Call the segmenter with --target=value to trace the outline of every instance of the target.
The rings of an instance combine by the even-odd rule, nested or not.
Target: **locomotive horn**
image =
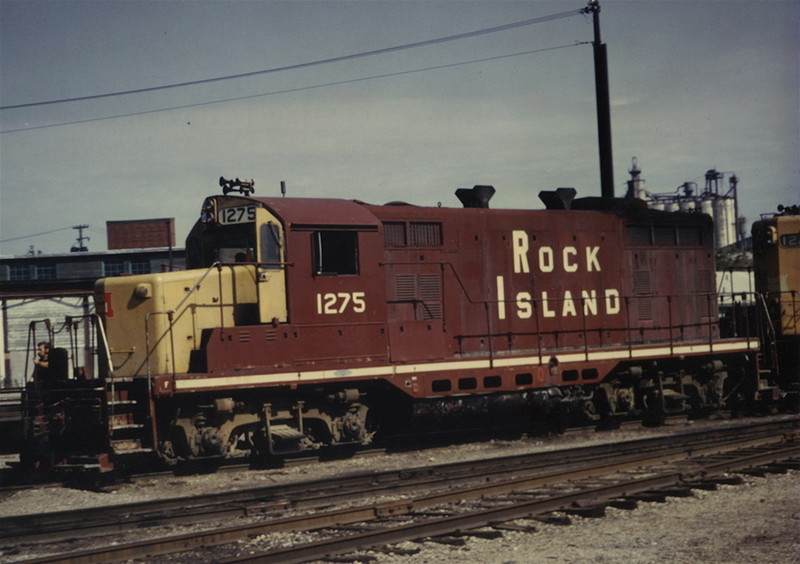
[[[234,191],[247,195],[254,192],[254,180],[242,180],[238,178],[234,180],[228,180],[221,176],[219,179],[219,184],[223,189],[223,194],[227,195],[229,192]]]
[[[252,189],[254,186],[254,180],[241,180],[237,177],[235,181],[235,184],[244,189]]]

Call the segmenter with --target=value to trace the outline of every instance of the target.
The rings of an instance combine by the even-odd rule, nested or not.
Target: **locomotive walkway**
[[[591,447],[418,468],[402,471],[362,474],[302,484],[237,491],[200,498],[182,499],[0,520],[4,546],[14,542],[23,553],[40,554],[59,549],[54,546],[32,546],[37,540],[115,533],[144,525],[256,516],[256,522],[157,539],[40,558],[30,562],[107,562],[189,551],[278,532],[315,530],[315,540],[305,545],[273,549],[235,561],[301,562],[372,546],[382,546],[406,540],[445,535],[489,526],[493,529],[473,534],[499,534],[504,522],[533,517],[553,511],[602,512],[603,503],[630,506],[666,487],[670,495],[689,495],[691,487],[708,487],[729,472],[800,458],[796,418],[789,421],[670,436]],[[354,506],[354,501],[392,495],[393,500]],[[217,559],[236,553],[234,549],[223,550]]]

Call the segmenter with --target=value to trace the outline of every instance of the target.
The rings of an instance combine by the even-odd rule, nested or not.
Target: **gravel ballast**
[[[377,555],[378,561],[392,564],[455,563],[474,562],[512,564],[536,563],[675,564],[753,564],[757,563],[788,564],[800,562],[800,472],[791,471],[787,474],[745,479],[745,483],[734,486],[721,486],[715,491],[695,491],[692,498],[668,498],[665,503],[640,503],[636,510],[607,509],[605,518],[571,517],[572,525],[564,526],[535,523],[536,533],[505,531],[502,540],[470,538],[462,548],[426,542],[423,551],[415,555],[402,557]],[[415,543],[405,543],[403,547],[412,548]]]
[[[582,518],[571,515],[572,525],[560,526],[534,521],[519,522],[534,532],[503,531],[503,538],[492,540],[468,537],[464,546],[452,546],[429,541],[422,543],[403,543],[402,548],[423,548],[418,554],[400,556],[380,553],[364,553],[365,560],[400,564],[473,562],[500,563],[673,563],[800,563],[800,471],[790,471],[785,474],[769,474],[764,477],[745,476],[743,484],[721,487],[714,491],[695,490],[692,498],[668,498],[665,503],[640,503],[636,510],[607,509],[604,518]],[[140,501],[317,479],[327,475],[390,469],[526,452],[547,451],[607,442],[616,442],[715,426],[736,425],[745,421],[730,421],[679,422],[657,429],[638,428],[610,433],[577,432],[556,438],[528,438],[515,441],[491,441],[267,470],[245,470],[193,476],[155,476],[96,492],[54,486],[3,494],[0,498],[0,517]],[[246,554],[249,542],[242,542],[237,547]],[[15,553],[12,560],[24,559],[24,554]],[[150,529],[148,535],[160,534]],[[0,562],[4,559],[0,546]]]

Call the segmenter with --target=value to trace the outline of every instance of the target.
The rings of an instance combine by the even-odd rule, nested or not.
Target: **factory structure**
[[[720,172],[712,168],[705,173],[705,184],[701,192],[697,183],[692,181],[683,183],[672,193],[652,193],[647,190],[635,157],[633,157],[630,172],[631,178],[627,183],[627,197],[646,201],[649,208],[667,211],[697,211],[711,216],[714,221],[715,248],[720,249],[741,242],[747,238],[745,217],[739,217],[737,191],[738,179],[734,173]],[[727,187],[725,182],[727,174]]]
[[[680,211],[702,213],[710,215],[714,223],[714,245],[716,250],[732,250],[727,261],[718,254],[716,284],[720,307],[723,312],[737,302],[751,303],[754,281],[749,252],[752,248],[752,241],[747,233],[746,219],[739,216],[738,198],[737,194],[738,178],[734,173],[719,172],[715,169],[709,169],[705,174],[705,185],[701,191],[696,182],[691,181],[682,183],[675,191],[667,193],[654,193],[647,190],[636,157],[633,157],[627,188],[626,198],[635,198],[646,202],[649,208],[672,212]],[[725,182],[727,175],[727,187]]]

